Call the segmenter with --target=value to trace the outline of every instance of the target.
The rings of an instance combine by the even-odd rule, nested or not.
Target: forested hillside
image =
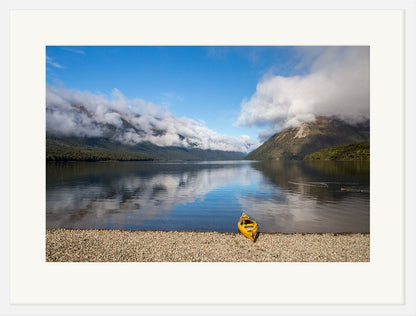
[[[335,146],[323,149],[311,154],[305,156],[303,160],[309,160],[344,161],[370,161],[370,142],[362,142],[364,143],[344,145]]]

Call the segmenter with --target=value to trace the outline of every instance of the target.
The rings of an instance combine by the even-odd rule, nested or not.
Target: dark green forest
[[[138,161],[161,160],[176,161],[207,160],[239,160],[244,158],[244,154],[240,152],[231,152],[216,150],[204,150],[196,148],[168,147],[160,147],[148,142],[143,142],[136,145],[129,145],[120,143],[104,137],[91,138],[46,136],[46,161],[107,161],[111,160],[118,161]]]
[[[323,149],[311,154],[305,156],[303,160],[313,160],[336,161],[370,161],[370,142],[364,142],[356,144],[340,145]]]
[[[153,158],[140,155],[136,155],[124,152],[112,152],[104,150],[100,150],[95,148],[64,148],[56,146],[47,146],[46,155],[46,160],[49,161],[143,161],[156,160]]]

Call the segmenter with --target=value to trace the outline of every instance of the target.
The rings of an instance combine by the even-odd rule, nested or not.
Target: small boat
[[[238,228],[241,233],[248,238],[254,242],[255,241],[257,236],[258,226],[255,220],[251,218],[246,214],[243,212],[239,221],[238,222]]]

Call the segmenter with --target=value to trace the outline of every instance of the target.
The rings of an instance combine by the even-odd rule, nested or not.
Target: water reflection
[[[273,161],[253,164],[253,168],[262,172],[263,177],[260,186],[262,195],[241,196],[239,201],[243,208],[255,210],[256,217],[261,219],[264,231],[293,232],[369,232],[369,193],[360,193],[344,192],[342,188],[356,186],[369,191],[369,163],[331,162],[303,162],[295,161],[291,162]]]
[[[369,232],[369,194],[341,191],[342,186],[353,185],[369,188],[369,178],[368,165],[340,164],[318,164],[299,162],[270,162],[264,163],[239,161],[234,162],[180,163],[127,162],[123,163],[52,163],[47,165],[47,186],[46,195],[47,227],[130,229],[141,229],[237,231],[236,223],[242,208],[259,221],[261,231],[276,232],[340,232],[344,231],[361,232]]]

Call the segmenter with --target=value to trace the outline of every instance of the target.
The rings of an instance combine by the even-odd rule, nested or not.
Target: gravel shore
[[[255,243],[238,233],[195,232],[153,231],[90,230],[60,229],[47,229],[46,234],[46,262],[53,262],[366,262],[370,261],[370,234],[281,234],[261,233]]]

